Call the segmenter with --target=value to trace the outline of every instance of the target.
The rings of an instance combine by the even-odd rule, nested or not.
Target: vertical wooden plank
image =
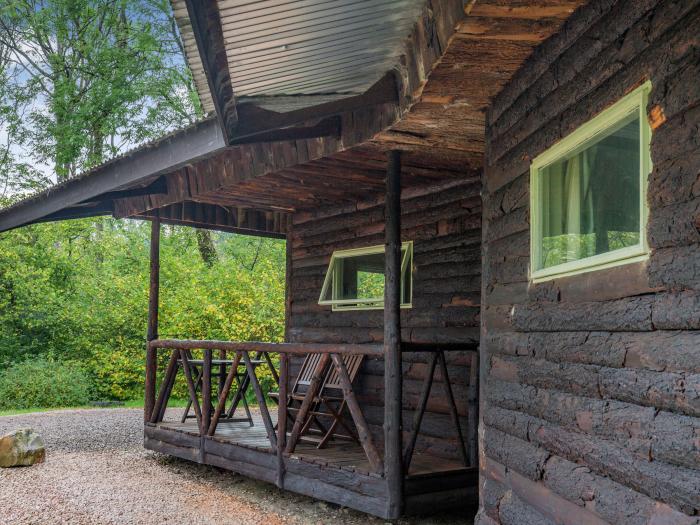
[[[293,269],[293,258],[292,247],[293,243],[292,232],[292,228],[293,222],[291,213],[287,217],[286,250],[286,262],[285,285],[285,342],[290,342],[289,338],[291,318],[292,302],[292,293],[291,289]]]
[[[384,425],[385,443],[384,466],[387,485],[387,518],[396,519],[400,517],[403,509],[403,483],[404,479],[402,450],[402,367],[400,347],[401,330],[400,315],[401,247],[400,231],[401,227],[400,213],[401,179],[401,151],[389,151],[386,182],[385,221],[385,285],[384,308],[384,348],[385,370],[385,408]]]
[[[336,368],[340,382],[343,391],[343,395],[356,427],[359,439],[372,468],[375,473],[380,473],[383,471],[382,460],[374,445],[368,425],[364,417],[359,403],[354,393],[347,369],[342,357],[337,354],[331,354],[331,358]]]
[[[280,489],[284,488],[285,467],[284,456],[284,450],[286,445],[287,411],[288,404],[287,399],[288,393],[287,389],[288,382],[289,362],[287,353],[281,353],[280,357],[278,417],[277,456],[277,485]]]
[[[202,418],[200,434],[203,436],[207,434],[211,421],[212,411],[211,413],[212,385],[212,349],[205,349],[203,352],[202,390]]]
[[[150,277],[146,359],[146,369],[144,394],[145,398],[144,405],[144,421],[149,421],[152,415],[155,404],[157,361],[157,349],[152,347],[149,343],[158,338],[158,316],[159,294],[160,248],[160,220],[156,218],[152,220],[151,229],[150,258]]]
[[[479,371],[479,356],[478,352],[471,353],[470,368],[470,375],[468,391],[468,442],[470,466],[478,466],[478,385]]]

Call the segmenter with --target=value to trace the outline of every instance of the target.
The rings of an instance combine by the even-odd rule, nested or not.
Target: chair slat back
[[[297,378],[296,384],[292,392],[297,392],[299,386],[303,386],[308,387],[312,380],[314,372],[318,365],[321,358],[321,354],[308,354],[305,358],[303,362]]]
[[[344,355],[342,358],[347,369],[349,378],[351,383],[353,382],[359,370],[365,355],[359,354],[361,355]],[[335,389],[342,390],[339,374],[335,366],[331,366],[326,377],[323,388]]]

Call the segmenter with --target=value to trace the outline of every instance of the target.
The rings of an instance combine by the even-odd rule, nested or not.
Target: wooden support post
[[[401,278],[401,152],[394,150],[389,152],[386,180],[385,224],[385,285],[384,308],[384,349],[385,371],[385,409],[384,424],[385,444],[384,465],[387,484],[387,516],[390,520],[399,518],[403,510],[403,484],[404,478],[403,467],[402,424],[402,378],[400,304]]]
[[[202,388],[202,421],[200,435],[205,436],[208,432],[210,426],[212,413],[211,409],[212,389],[212,349],[205,349],[203,352]]]
[[[287,399],[288,372],[289,368],[289,359],[287,354],[280,354],[279,388],[277,428],[278,432],[277,439],[277,485],[280,489],[284,488],[285,467],[284,456],[284,450],[286,445],[287,411],[288,404]]]
[[[146,359],[144,415],[144,421],[148,422],[151,418],[155,404],[157,363],[157,349],[148,343],[158,338],[158,319],[160,252],[160,220],[156,217],[152,222],[150,252],[150,277]]]
[[[381,473],[383,469],[381,458],[374,445],[368,425],[364,417],[359,403],[353,390],[351,381],[346,367],[342,357],[336,354],[331,354],[331,358],[336,368],[340,382],[343,391],[343,395],[356,427],[360,442],[370,463],[371,467],[375,473]]]

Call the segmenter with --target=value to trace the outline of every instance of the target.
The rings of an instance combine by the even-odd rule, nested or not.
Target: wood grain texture
[[[700,456],[696,437],[700,431],[700,381],[695,340],[700,336],[698,202],[700,159],[696,154],[700,117],[697,78],[700,2],[594,0],[571,15],[561,32],[542,43],[498,95],[488,111],[487,158],[484,182],[484,308],[482,312],[482,427],[480,524],[538,523],[697,524],[700,511]],[[651,149],[654,169],[649,178],[647,237],[651,247],[649,261],[535,284],[529,283],[529,161],[648,78],[653,84],[647,113],[654,126]],[[501,30],[516,31],[516,23]]]

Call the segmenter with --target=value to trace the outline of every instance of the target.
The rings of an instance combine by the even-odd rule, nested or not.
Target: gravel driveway
[[[360,513],[279,490],[274,486],[246,478],[233,473],[146,451],[142,446],[142,411],[135,409],[97,409],[93,410],[70,410],[0,417],[0,435],[17,428],[32,427],[42,435],[47,445],[47,463],[28,468],[0,469],[0,524],[246,524],[324,524],[353,525],[380,524],[384,521]],[[398,523],[419,525],[472,524],[462,513],[421,519],[403,520]]]

